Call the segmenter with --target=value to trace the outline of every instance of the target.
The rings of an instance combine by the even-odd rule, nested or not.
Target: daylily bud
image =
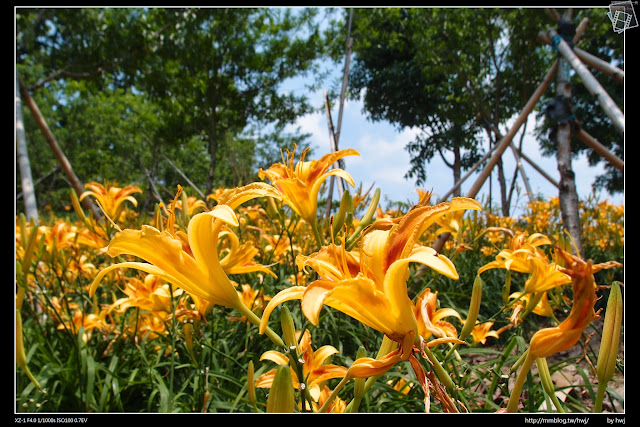
[[[184,335],[185,339],[185,343],[188,351],[194,363],[196,363],[196,360],[193,351],[193,323],[189,322],[185,322],[183,326]]]
[[[474,327],[476,323],[477,317],[479,313],[481,299],[482,293],[482,280],[478,274],[474,282],[469,310],[467,318],[459,335],[459,339],[463,340],[470,334]]]
[[[250,401],[254,406],[256,403],[255,383],[254,374],[254,366],[253,361],[249,361],[247,377],[248,396]]]
[[[188,204],[188,199],[187,195],[185,191],[182,191],[180,195],[181,196],[182,210],[182,216],[183,224],[188,224],[190,218]]]
[[[502,296],[503,304],[507,305],[508,300],[510,294],[511,296],[511,270],[507,269],[506,272],[505,283],[502,292]]]
[[[375,191],[368,209],[365,214],[360,221],[360,226],[365,227],[370,224],[373,220],[380,197],[380,190],[379,188]]]
[[[558,411],[564,413],[564,409],[562,407],[555,394],[555,389],[550,373],[547,363],[546,358],[540,357],[541,358],[536,358],[536,362],[543,389],[552,400],[555,406]]]
[[[619,345],[620,333],[622,318],[622,298],[620,288],[618,282],[613,282],[611,288],[606,310],[603,330],[599,352],[597,366],[597,372],[599,384],[598,389],[599,395],[602,388],[602,395],[606,387],[606,383],[612,379],[614,373]]]
[[[346,412],[357,412],[361,399],[363,398],[366,392],[365,386],[366,378],[356,378],[354,381],[354,397],[352,401],[347,405]],[[356,356],[356,360],[361,358],[366,357],[366,353],[365,348],[361,346],[358,350]]]
[[[156,227],[158,230],[162,232],[164,230],[162,216],[161,210],[163,205],[164,204],[160,203],[155,205],[154,212],[154,216]]]
[[[276,205],[275,200],[273,197],[267,197],[269,196],[266,197],[267,201],[267,208],[266,210],[269,216],[273,218],[278,217],[278,209]]]
[[[16,362],[19,367],[24,371],[27,376],[38,389],[42,389],[39,383],[33,375],[28,367],[25,352],[23,339],[23,335],[22,322],[20,310],[16,310],[16,317],[15,321],[16,325],[16,342],[15,346],[16,354]]]
[[[332,231],[334,236],[339,232],[344,224],[347,213],[353,211],[353,199],[348,189],[343,193],[339,210],[333,221]]]
[[[294,390],[292,386],[292,381],[290,367],[286,365],[278,367],[268,396],[267,405],[267,413],[293,413],[295,404],[294,397]]]
[[[289,310],[285,305],[281,309],[281,325],[284,338],[284,341],[288,348],[297,348],[297,343],[295,329],[295,325],[291,314]]]
[[[71,189],[70,192],[72,204],[74,210],[78,216],[82,221],[82,222],[86,222],[86,217],[83,210],[80,205],[75,189]]]

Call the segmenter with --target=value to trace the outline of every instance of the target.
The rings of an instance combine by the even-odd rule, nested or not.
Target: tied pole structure
[[[575,71],[582,80],[584,85],[595,98],[600,106],[611,120],[617,131],[624,135],[624,116],[622,112],[608,94],[580,60],[570,47],[554,29],[549,29],[548,34],[551,39],[552,43],[558,51]]]
[[[558,60],[556,60],[538,87],[534,92],[518,117],[506,135],[500,140],[487,164],[465,196],[469,198],[475,198],[493,169],[504,152],[511,144],[512,139],[516,134],[543,94],[550,85],[558,71]],[[444,245],[450,236],[450,232],[446,232],[439,235],[433,247],[437,252],[441,252]]]

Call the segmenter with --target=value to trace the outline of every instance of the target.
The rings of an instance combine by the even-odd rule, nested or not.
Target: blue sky
[[[417,202],[416,183],[403,177],[410,167],[410,157],[404,146],[416,136],[417,131],[412,129],[399,130],[389,123],[368,121],[361,101],[345,101],[339,147],[359,150],[360,157],[351,156],[345,157],[346,169],[353,177],[358,187],[361,182],[363,189],[367,189],[373,184],[381,189],[383,202],[387,198],[392,201],[408,201]],[[303,132],[312,134],[310,141],[317,159],[328,152],[330,147],[328,125],[326,116],[323,112],[304,116],[296,124]],[[433,159],[429,165],[427,183],[419,188],[433,191],[437,195],[444,196],[454,185],[452,171],[438,158]],[[543,157],[538,148],[538,144],[532,134],[535,124],[533,118],[530,116],[522,152],[558,182],[559,176],[555,157]],[[576,174],[577,191],[581,199],[591,194],[596,176],[602,174],[604,170],[602,164],[590,167],[585,155],[572,161],[573,170]],[[550,197],[558,196],[558,189],[527,163],[523,161],[524,168],[534,193]],[[523,182],[519,178],[520,195],[511,211],[516,215],[525,206],[528,200]],[[514,157],[509,149],[503,156],[506,176],[509,184],[515,165]],[[599,192],[600,200],[608,199],[615,204],[624,203],[624,194],[612,196],[604,190]],[[493,206],[499,205],[499,186],[495,173],[492,177],[493,183]],[[461,187],[463,196],[476,180],[477,173],[470,176]],[[487,180],[476,199],[486,202],[489,192],[489,183]],[[324,92],[320,91],[309,96],[315,105],[322,105]],[[337,125],[338,109],[337,104],[332,111],[334,126]],[[522,128],[513,140],[519,142]],[[506,133],[507,129],[501,129],[502,133]]]

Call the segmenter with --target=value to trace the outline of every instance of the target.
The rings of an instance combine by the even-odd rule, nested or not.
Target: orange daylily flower
[[[525,378],[534,361],[538,358],[545,358],[557,353],[568,349],[577,343],[583,332],[591,322],[599,318],[599,311],[595,313],[594,306],[597,300],[596,291],[596,286],[593,275],[596,272],[605,269],[623,266],[619,262],[612,261],[594,265],[592,261],[585,261],[556,247],[559,256],[566,266],[561,270],[571,277],[573,296],[573,305],[568,317],[555,327],[542,329],[535,333],[531,339],[529,348],[511,395],[507,409],[508,413],[517,411],[519,398]]]
[[[503,268],[514,271],[532,274],[525,283],[525,292],[530,293],[534,293],[543,292],[560,285],[570,283],[571,279],[568,275],[561,271],[559,266],[556,263],[550,262],[547,256],[538,246],[552,243],[546,236],[539,233],[532,234],[528,238],[525,233],[521,233],[512,238],[509,249],[504,249],[496,256],[496,260],[485,265],[478,270],[478,274],[493,268]]]
[[[614,261],[595,265],[590,261],[586,262],[579,258],[558,248],[559,254],[564,260],[566,267],[562,270],[571,277],[573,292],[573,305],[569,316],[556,327],[543,329],[534,334],[531,340],[529,351],[534,357],[546,357],[569,348],[574,345],[591,321],[599,319],[599,312],[594,312],[594,306],[597,299],[596,292],[596,285],[592,274],[600,270],[621,266],[621,264]]]
[[[287,159],[273,165],[266,170],[260,169],[258,173],[261,180],[266,176],[271,182],[282,194],[283,202],[287,204],[308,223],[312,224],[316,223],[317,207],[317,199],[320,188],[325,179],[330,176],[335,175],[342,178],[352,186],[356,186],[353,179],[346,171],[337,168],[329,170],[332,164],[346,156],[359,154],[355,149],[345,149],[324,155],[320,160],[304,161],[305,156],[309,148],[304,150],[298,163],[294,165],[295,146],[293,152],[287,151]]]
[[[250,240],[241,244],[237,235],[230,230],[226,229],[219,233],[220,238],[226,237],[229,242],[228,252],[219,262],[226,274],[244,274],[254,272],[261,272],[277,277],[268,267],[255,263],[252,259],[261,251],[254,247]]]
[[[243,304],[253,312],[258,312],[263,310],[267,302],[272,298],[269,296],[265,296],[263,289],[254,289],[248,284],[242,284],[241,287],[242,291],[238,291]],[[241,317],[232,317],[228,320],[237,321],[249,321],[245,315]]]
[[[127,296],[116,301],[110,306],[114,308],[118,307],[121,312],[131,307],[137,307],[155,314],[165,313],[171,313],[171,292],[169,286],[158,277],[152,274],[148,274],[141,280],[137,278],[133,277],[126,278],[126,283],[123,291]],[[180,290],[175,290],[174,295],[178,294]]]
[[[484,344],[486,343],[486,339],[489,337],[499,338],[499,332],[491,329],[495,322],[485,322],[475,325],[471,333],[473,338],[474,342]]]
[[[79,201],[82,201],[85,197],[92,196],[97,200],[104,210],[108,217],[114,221],[118,221],[123,208],[123,202],[128,201],[137,207],[137,200],[130,194],[143,192],[138,186],[127,186],[123,188],[117,187],[117,183],[103,185],[95,182],[84,184],[88,190],[80,195]]]
[[[243,303],[234,285],[227,276],[219,259],[218,243],[222,228],[226,224],[237,226],[238,222],[234,209],[241,204],[256,197],[269,196],[278,198],[279,194],[272,187],[262,183],[255,183],[228,191],[221,195],[216,206],[210,211],[197,214],[190,219],[187,232],[190,253],[184,250],[182,241],[174,236],[172,223],[167,230],[161,232],[153,227],[144,224],[141,230],[126,229],[115,234],[105,252],[113,257],[123,254],[134,255],[148,262],[122,262],[103,269],[96,277],[90,288],[92,296],[103,277],[111,271],[122,267],[138,269],[157,276],[181,288],[196,298],[215,304],[233,308],[248,316],[256,324],[259,320]],[[280,338],[271,331],[269,337],[281,342]]]
[[[302,299],[302,311],[312,324],[318,325],[321,308],[326,305],[341,311],[368,326],[383,333],[392,340],[402,344],[399,349],[378,360],[366,358],[359,359],[353,363],[349,371],[351,377],[366,377],[382,373],[401,360],[405,360],[411,356],[413,344],[419,340],[418,335],[419,330],[413,304],[407,295],[406,282],[409,272],[409,264],[413,262],[421,263],[453,279],[458,279],[458,273],[451,261],[431,248],[419,245],[418,240],[424,231],[443,214],[459,210],[472,209],[481,210],[478,201],[466,198],[454,198],[451,202],[431,206],[418,204],[403,217],[396,220],[385,219],[374,223],[363,237],[359,252],[347,252],[343,246],[332,244],[309,257],[298,257],[298,265],[302,268],[310,266],[322,277],[307,286],[294,286],[279,293],[273,298],[265,310],[261,323],[261,330],[266,327],[271,312],[278,305],[291,299]]]
[[[305,379],[311,395],[316,402],[318,402],[321,394],[320,384],[330,379],[344,377],[347,372],[347,368],[331,364],[325,364],[325,362],[331,355],[339,353],[335,347],[328,345],[323,346],[314,351],[311,345],[311,336],[309,331],[305,330],[303,334],[296,332],[296,337],[301,356],[304,361],[302,365]],[[284,366],[289,365],[289,357],[282,353],[273,350],[265,352],[261,355],[260,360],[269,360],[279,365]],[[276,373],[276,368],[258,377],[254,385],[259,388],[270,388]],[[291,367],[292,385],[295,389],[298,389],[300,381],[294,369]]]
[[[511,317],[511,322],[517,326],[519,319],[519,313],[523,311],[527,306],[532,295],[529,293],[515,292],[508,296],[508,300],[519,299],[515,304],[513,308],[513,313]],[[538,315],[546,317],[553,317],[553,311],[549,303],[547,294],[545,291],[533,309],[532,312]]]
[[[193,196],[187,196],[187,212],[190,217],[196,214],[201,211],[205,211],[207,208],[206,202]],[[180,200],[177,200],[175,205],[176,209],[184,210],[182,205],[184,201]]]
[[[457,311],[451,308],[443,308],[437,309],[437,292],[431,292],[430,288],[426,288],[416,297],[415,314],[418,324],[420,335],[426,340],[432,335],[438,338],[442,338],[447,336],[452,337],[457,337],[458,333],[454,325],[441,319],[451,316],[456,317],[462,322],[462,318]]]

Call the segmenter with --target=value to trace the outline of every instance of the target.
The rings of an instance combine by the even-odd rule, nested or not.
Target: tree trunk
[[[564,227],[573,239],[576,245],[575,249],[581,255],[583,255],[583,249],[579,214],[578,197],[575,182],[575,175],[572,169],[571,158],[571,121],[558,123],[556,135],[557,151],[557,163],[560,176],[559,189],[559,197],[562,219]],[[570,65],[563,57],[558,58],[559,63],[556,94],[568,105],[570,105],[571,92],[570,73]]]
[[[459,144],[456,142],[454,142],[453,153],[454,153],[453,170],[454,183],[460,181],[461,175],[461,157]],[[458,197],[461,195],[460,186],[454,190],[454,197]]]
[[[70,163],[51,132],[45,120],[33,99],[20,81],[20,92],[35,121],[53,152],[60,165],[61,169],[64,173],[79,197],[84,191],[83,185],[74,172]],[[97,219],[101,217],[101,213],[95,204],[88,198],[84,198],[81,203],[88,209],[92,211],[93,215]]]
[[[497,163],[498,175],[498,181],[500,185],[501,205],[502,215],[508,218],[509,214],[509,203],[507,199],[507,188],[506,181],[504,173],[504,168],[502,158],[500,158]]]
[[[34,219],[37,225],[39,220],[35,193],[35,189],[32,177],[30,164],[24,128],[18,76],[16,74],[15,88],[16,92],[15,97],[16,121],[16,151],[21,178],[21,183],[27,221],[28,220]]]
[[[209,167],[206,191],[207,195],[213,193],[213,184],[216,166],[216,160],[218,145],[218,131],[217,102],[217,96],[214,89],[214,93],[212,97],[211,114],[210,128],[208,141],[209,145],[210,163]]]

